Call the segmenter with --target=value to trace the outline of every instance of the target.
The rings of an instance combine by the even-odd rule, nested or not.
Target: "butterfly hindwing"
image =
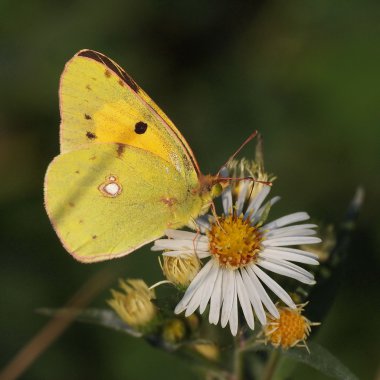
[[[127,145],[105,143],[96,144],[77,150],[62,154],[55,158],[48,168],[45,181],[45,203],[51,221],[66,249],[77,259],[84,262],[92,262],[122,256],[163,235],[166,228],[178,228],[188,223],[189,216],[196,215],[201,206],[201,199],[192,195],[192,190],[176,169],[160,157],[149,152]]]

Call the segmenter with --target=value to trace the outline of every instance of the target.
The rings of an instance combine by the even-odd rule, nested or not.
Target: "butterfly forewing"
[[[61,153],[72,151],[91,144],[108,142],[126,144],[138,147],[153,153],[171,163],[186,180],[193,183],[197,181],[198,167],[191,150],[181,134],[167,117],[151,99],[139,87],[131,77],[127,74],[114,62],[102,54],[89,50],[83,50],[76,55],[67,63],[61,78],[60,90],[61,122]]]

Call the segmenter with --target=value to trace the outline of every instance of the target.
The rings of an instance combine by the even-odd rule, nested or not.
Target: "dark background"
[[[267,169],[279,176],[273,192],[282,196],[283,201],[276,208],[277,215],[300,210],[309,211],[318,221],[339,222],[357,186],[361,184],[366,189],[366,200],[336,301],[316,338],[363,379],[373,379],[378,370],[379,338],[379,216],[380,68],[380,5],[378,1],[330,1],[326,0],[270,1],[135,1],[108,0],[102,4],[92,0],[56,2],[0,0],[0,226],[1,230],[0,309],[0,367],[4,366],[16,353],[48,320],[33,311],[40,306],[59,307],[93,274],[107,266],[129,277],[143,277],[149,284],[161,278],[155,255],[145,248],[129,257],[106,263],[87,265],[77,263],[64,251],[51,227],[43,206],[43,177],[48,163],[59,152],[58,139],[59,113],[57,93],[59,78],[65,62],[83,47],[98,50],[114,59],[129,72],[174,121],[192,147],[204,172],[214,172],[255,128],[264,134]],[[29,379],[124,379],[175,378],[191,379],[193,375],[186,365],[138,340],[92,326],[75,324],[33,364],[22,378]],[[299,367],[296,378],[321,379],[325,377],[306,367]],[[108,294],[106,289],[92,304],[102,307]],[[243,151],[245,156],[253,155],[252,144]]]

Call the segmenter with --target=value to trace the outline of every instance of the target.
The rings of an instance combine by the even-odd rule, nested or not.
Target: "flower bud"
[[[123,292],[111,290],[112,295],[112,299],[108,300],[108,304],[112,307],[122,320],[132,327],[139,328],[146,326],[156,316],[157,310],[156,306],[150,301],[155,298],[154,290],[149,289],[143,280],[137,279],[132,279],[128,280],[120,280],[119,285]]]
[[[186,330],[186,326],[183,320],[179,319],[180,318],[176,318],[170,320],[166,322],[163,328],[162,336],[163,340],[167,342],[172,344],[177,343],[183,340],[186,336],[187,331]]]
[[[169,281],[180,287],[187,287],[197,274],[200,269],[200,262],[198,258],[193,254],[185,254],[175,257],[167,256],[163,255],[160,264],[164,275],[167,279]]]

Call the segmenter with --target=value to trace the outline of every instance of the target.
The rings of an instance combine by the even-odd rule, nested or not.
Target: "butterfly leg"
[[[194,255],[198,260],[200,264],[200,259],[197,253],[197,240],[200,236],[201,235],[201,231],[198,225],[194,219],[192,219],[192,222],[195,227],[196,233],[195,237],[193,239],[193,243]]]
[[[218,225],[221,230],[225,232],[225,231],[221,225],[219,221],[219,218],[216,211],[215,203],[212,201],[210,206],[212,214],[215,219],[215,221]]]

